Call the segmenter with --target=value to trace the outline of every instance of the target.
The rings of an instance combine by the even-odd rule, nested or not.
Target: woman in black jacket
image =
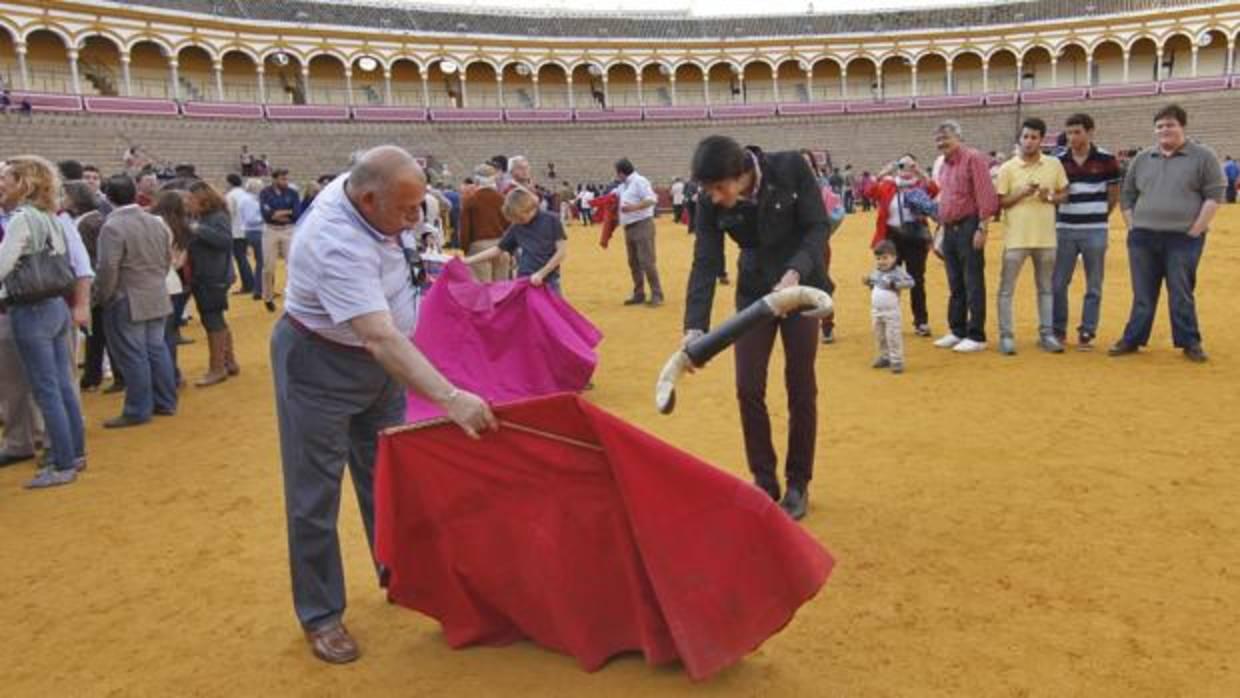
[[[210,359],[208,372],[194,384],[201,387],[217,384],[240,371],[235,359],[231,334],[223,314],[228,308],[228,291],[235,279],[231,256],[232,246],[231,223],[225,199],[205,181],[196,181],[189,186],[188,201],[190,212],[196,219],[189,248],[190,265],[192,270],[191,291],[208,337]]]
[[[736,284],[736,306],[739,311],[774,290],[800,285],[829,290],[824,261],[828,219],[816,178],[797,151],[765,153],[753,146],[743,148],[731,138],[711,135],[699,144],[692,160],[692,178],[700,183],[695,229],[695,248],[687,295],[685,317],[686,342],[708,330],[716,280],[723,267],[724,234],[730,237],[741,247]],[[756,484],[770,495],[795,520],[804,516],[808,507],[807,488],[813,472],[816,445],[817,403],[815,360],[818,343],[818,320],[793,313],[751,330],[734,343],[737,389],[747,460]],[[781,500],[769,415],[765,401],[768,365],[776,334],[780,335],[785,355],[785,380],[789,402],[789,441],[786,465],[787,489]]]

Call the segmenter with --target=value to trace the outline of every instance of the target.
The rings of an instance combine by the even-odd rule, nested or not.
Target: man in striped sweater
[[[1079,256],[1083,261],[1086,284],[1081,320],[1077,330],[1079,350],[1092,349],[1099,321],[1108,235],[1108,216],[1119,200],[1120,169],[1116,157],[1093,143],[1095,123],[1088,114],[1078,113],[1070,116],[1064,123],[1068,144],[1059,157],[1069,181],[1068,199],[1057,208],[1057,252],[1053,280],[1053,331],[1061,344],[1066,338],[1068,319],[1068,290]]]

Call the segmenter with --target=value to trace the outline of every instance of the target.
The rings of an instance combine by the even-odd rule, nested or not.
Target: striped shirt
[[[1108,224],[1108,189],[1121,181],[1120,170],[1117,159],[1107,151],[1091,143],[1089,154],[1083,163],[1077,162],[1069,147],[1058,156],[1069,180],[1068,199],[1058,207],[1057,227],[1064,230],[1090,230],[1105,229]]]

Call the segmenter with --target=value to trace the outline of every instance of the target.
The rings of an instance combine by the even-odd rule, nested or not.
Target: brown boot
[[[240,372],[240,368],[236,360],[233,345],[233,337],[230,329],[225,329],[222,333],[224,336],[224,366],[229,376],[237,376]]]
[[[195,387],[204,387],[221,383],[227,379],[228,374],[224,364],[225,348],[225,332],[210,332],[208,336],[209,358],[209,370],[204,376],[195,382]]]

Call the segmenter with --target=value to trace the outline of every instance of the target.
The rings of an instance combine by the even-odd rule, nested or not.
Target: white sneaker
[[[934,342],[934,346],[940,348],[952,348],[960,344],[962,340],[958,337],[951,333],[948,334],[940,338]]]
[[[986,350],[987,346],[985,342],[980,342],[970,339],[963,339],[953,347],[953,351],[961,353],[974,353]]]

